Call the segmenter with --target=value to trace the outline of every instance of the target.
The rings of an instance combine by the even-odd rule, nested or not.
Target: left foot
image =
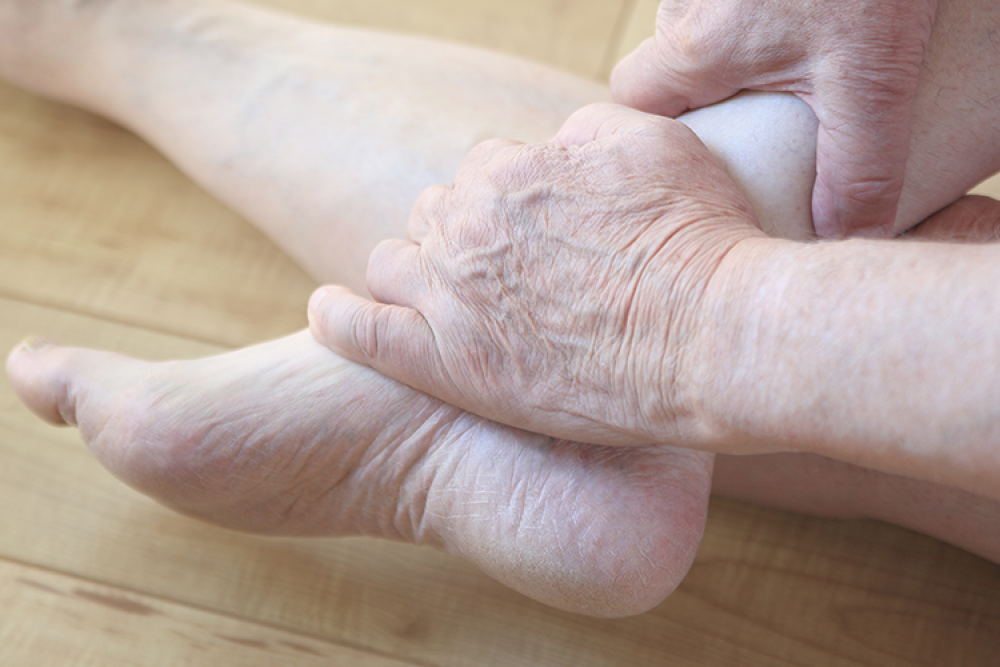
[[[364,534],[434,545],[473,561],[498,580],[541,601],[570,611],[615,617],[642,612],[663,600],[683,578],[696,552],[704,524],[712,465],[711,455],[668,448],[611,449],[553,440],[504,427],[468,414],[341,359],[303,334],[204,360],[150,364],[113,354],[52,346],[14,351],[8,361],[8,375],[21,398],[44,420],[77,425],[94,456],[121,480],[175,509],[230,528],[273,534],[338,536]]]

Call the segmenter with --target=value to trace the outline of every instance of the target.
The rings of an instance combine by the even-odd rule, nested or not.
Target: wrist
[[[697,447],[721,453],[752,454],[792,451],[793,447],[767,417],[768,401],[766,379],[781,369],[782,360],[775,344],[784,325],[794,325],[794,314],[786,312],[789,291],[794,289],[794,270],[798,253],[806,244],[765,237],[752,237],[738,243],[724,258],[708,284],[694,320],[693,334],[684,362],[682,376]]]
[[[705,449],[728,453],[797,451],[814,453],[875,470],[939,482],[994,497],[1000,424],[995,400],[1000,364],[1000,346],[994,323],[1000,320],[1000,302],[993,287],[1000,281],[997,246],[857,240],[807,244],[774,240],[769,243],[746,244],[733,253],[705,294],[701,334],[692,348],[693,390]]]

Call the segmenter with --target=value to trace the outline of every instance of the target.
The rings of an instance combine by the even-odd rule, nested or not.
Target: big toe
[[[80,377],[81,366],[93,367],[91,363],[87,363],[85,351],[60,347],[38,338],[29,338],[11,352],[7,360],[7,375],[17,395],[34,413],[47,422],[59,425],[77,425],[76,407],[79,394],[77,381]]]

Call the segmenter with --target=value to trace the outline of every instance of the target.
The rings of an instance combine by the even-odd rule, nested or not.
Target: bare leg
[[[502,581],[558,607],[609,615],[640,611],[664,597],[682,577],[694,553],[704,516],[710,457],[671,450],[617,452],[557,443],[483,423],[345,363],[301,336],[202,362],[147,365],[113,356],[51,348],[12,355],[8,371],[26,402],[49,420],[78,423],[96,456],[123,480],[183,511],[243,529],[304,534],[367,533],[433,543],[470,558]],[[571,110],[604,96],[602,87],[499,56],[452,47],[303,24],[221,3],[182,0],[135,4],[120,11],[109,1],[71,4],[78,15],[62,27],[94,47],[86,64],[50,54],[44,66],[15,68],[22,86],[102,112],[143,134],[207,187],[244,213],[317,276],[358,286],[369,247],[386,236],[401,233],[410,200],[423,186],[448,179],[453,165],[473,143],[494,133],[530,140],[548,137]],[[146,414],[148,424],[169,424],[138,441],[123,415]],[[51,15],[38,24],[33,38],[58,44],[58,22]],[[258,406],[258,422],[231,412],[231,404]],[[276,387],[295,404],[270,401]],[[358,423],[358,415],[379,415],[379,424]],[[800,168],[785,168],[790,181],[803,180]],[[791,186],[778,189],[793,199],[804,195]],[[383,415],[406,416],[399,424]]]
[[[748,457],[718,456],[713,477],[713,492],[776,508],[835,518],[874,518],[930,535],[1000,564],[1000,503],[941,485],[883,473],[813,455],[780,454]],[[968,196],[921,224],[907,235],[912,240],[986,243],[1000,241],[1000,203],[983,197]]]
[[[343,361],[302,334],[212,359],[153,365],[102,353],[54,348],[14,351],[7,372],[27,404],[51,422],[76,424],[96,457],[119,478],[173,508],[237,529],[301,535],[367,534],[432,544],[470,559],[491,575],[543,602],[578,612],[612,616],[643,612],[669,594],[686,573],[701,539],[713,457],[665,448],[624,452],[574,445],[497,427]],[[603,94],[603,88],[499,56],[458,48],[305,24],[219,2],[172,1],[132,3],[92,2],[0,3],[0,8],[29,25],[0,38],[1,63],[21,62],[5,74],[39,92],[97,110],[140,132],[207,187],[240,209],[318,276],[360,285],[368,249],[376,242],[403,229],[410,199],[435,180],[445,180],[467,148],[496,132],[539,140],[555,133],[566,114]],[[32,60],[27,44],[16,50],[13,39],[40,43]],[[51,53],[43,47],[67,43],[67,53]]]
[[[202,185],[256,225],[319,280],[342,283],[362,291],[368,254],[381,239],[403,235],[411,204],[428,185],[449,182],[460,159],[479,141],[499,136],[530,142],[550,139],[575,109],[610,98],[604,85],[496,53],[422,39],[316,24],[219,0],[158,0],[130,5],[120,0],[8,0],[0,3],[0,75],[35,92],[93,110],[139,133]],[[759,95],[691,115],[689,121],[724,158],[763,213],[797,213],[780,227],[787,234],[806,235],[809,211],[796,203],[809,195],[816,121],[807,107],[789,96]]]
[[[1000,534],[996,531],[1000,518],[1000,503],[940,485],[887,474],[813,455],[778,454],[746,457],[717,456],[712,493],[773,508],[829,518],[858,519],[876,519],[926,534],[1000,564]]]
[[[148,2],[48,0],[5,0],[0,9],[21,17],[21,29],[4,30],[18,21],[0,17],[0,74],[33,91],[98,112],[137,132],[219,198],[243,214],[317,278],[363,289],[368,253],[380,240],[405,233],[406,214],[419,193],[430,184],[449,182],[460,159],[478,142],[501,135],[533,142],[548,139],[577,107],[607,98],[604,86],[499,54],[422,39],[316,24],[220,0],[155,0]]]

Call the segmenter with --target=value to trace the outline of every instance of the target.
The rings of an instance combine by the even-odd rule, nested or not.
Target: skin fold
[[[665,598],[684,576],[700,541],[715,456],[661,446],[620,449],[584,445],[532,434],[470,415],[347,361],[302,334],[206,360],[150,364],[106,353],[46,345],[21,347],[8,358],[7,373],[21,398],[45,420],[77,426],[96,458],[123,481],[175,509],[225,526],[270,534],[323,535],[364,534],[431,544],[471,560],[502,582],[550,605],[605,617],[639,613]],[[0,1],[0,76],[39,94],[92,110],[137,132],[214,195],[241,213],[318,279],[364,291],[368,253],[383,239],[405,237],[409,210],[423,189],[450,181],[463,156],[483,139],[498,136],[539,143],[552,138],[574,110],[609,98],[606,87],[505,56],[426,40],[318,25],[226,2],[170,0],[145,3]],[[997,507],[945,486],[908,480],[822,459],[754,457],[746,462],[720,456],[717,491],[825,516],[874,516],[927,532],[995,559],[1000,551],[990,539]],[[772,214],[758,213],[761,225],[791,223],[780,232],[806,239],[814,119],[797,99],[757,94],[686,117],[751,202],[771,201]],[[925,124],[960,129],[971,123],[945,109]],[[850,494],[828,482],[834,469],[853,484]],[[968,164],[957,142],[955,151],[935,158]],[[915,209],[929,213],[948,202],[930,198]],[[974,224],[951,215],[950,235]],[[933,164],[914,149],[912,172]],[[947,509],[978,507],[945,522]]]

